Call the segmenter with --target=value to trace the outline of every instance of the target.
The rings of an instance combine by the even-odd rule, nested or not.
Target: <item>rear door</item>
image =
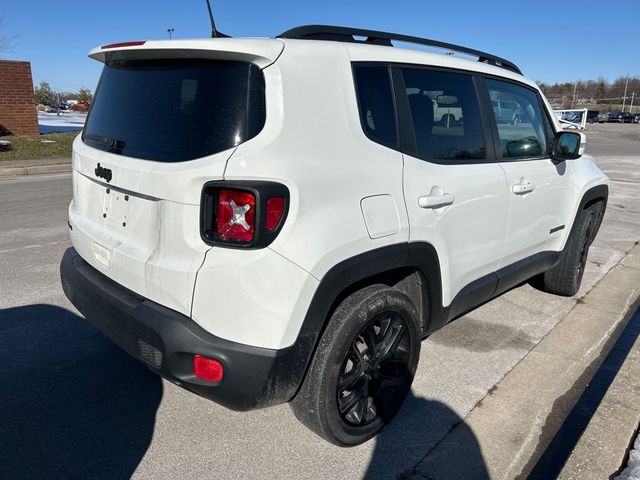
[[[73,166],[73,199],[69,211],[72,242],[79,254],[94,267],[126,288],[189,316],[196,273],[209,247],[200,239],[200,198],[204,182],[223,179],[226,162],[238,145],[257,135],[265,123],[264,82],[260,68],[250,62],[204,58],[138,58],[120,55],[108,58],[82,135],[74,143]]]
[[[499,140],[496,145],[507,180],[509,211],[504,255],[500,264],[501,268],[531,257],[540,252],[560,250],[570,222],[574,197],[572,171],[567,162],[556,162],[550,157],[554,131],[538,92],[527,86],[510,81],[487,78],[484,81],[491,101],[500,98],[516,105],[521,114],[518,124],[500,122],[496,115],[494,136]]]
[[[503,250],[507,218],[507,195],[504,171],[495,160],[485,115],[480,111],[475,80],[471,74],[404,66],[395,68],[394,78],[399,97],[397,102],[399,114],[402,118],[403,104],[407,107],[411,134],[404,156],[404,191],[410,226],[410,240],[429,242],[438,250],[443,284],[443,305],[448,305],[464,287],[479,279],[482,285],[476,284],[482,291],[479,295],[492,294],[496,270]],[[447,105],[460,111],[462,115],[454,121],[441,122],[434,110],[434,105]]]

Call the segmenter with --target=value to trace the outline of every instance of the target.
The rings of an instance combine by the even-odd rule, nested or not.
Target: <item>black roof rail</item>
[[[454,44],[412,36],[379,31],[356,28],[325,25],[306,25],[293,28],[280,34],[276,38],[297,39],[324,40],[371,44],[393,47],[392,40],[435,47],[466,54],[478,57],[478,61],[507,69],[516,73],[522,74],[521,70],[513,63],[503,58],[477,50]],[[363,41],[354,37],[365,37]]]

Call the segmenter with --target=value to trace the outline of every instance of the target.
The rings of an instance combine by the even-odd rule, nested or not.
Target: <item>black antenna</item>
[[[211,7],[210,2],[209,0],[206,0],[207,7],[211,25],[211,38],[222,37],[226,38],[229,37],[216,29],[215,23]]]

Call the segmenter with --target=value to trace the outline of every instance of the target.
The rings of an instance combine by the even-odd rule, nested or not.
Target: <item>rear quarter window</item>
[[[366,135],[375,142],[392,147],[396,147],[398,142],[396,119],[389,69],[387,65],[373,66],[354,66],[354,77],[357,95],[361,125]]]
[[[134,60],[111,62],[104,66],[99,85],[82,136],[84,143],[95,148],[130,157],[165,162],[178,162],[204,157],[232,148],[256,136],[265,124],[265,89],[263,75],[259,68],[249,63],[228,61],[170,59],[166,60]]]

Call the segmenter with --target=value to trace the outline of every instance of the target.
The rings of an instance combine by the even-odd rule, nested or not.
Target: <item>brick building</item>
[[[39,134],[37,115],[34,100],[34,92],[32,80],[31,67],[29,62],[0,60],[0,135],[35,135]]]

